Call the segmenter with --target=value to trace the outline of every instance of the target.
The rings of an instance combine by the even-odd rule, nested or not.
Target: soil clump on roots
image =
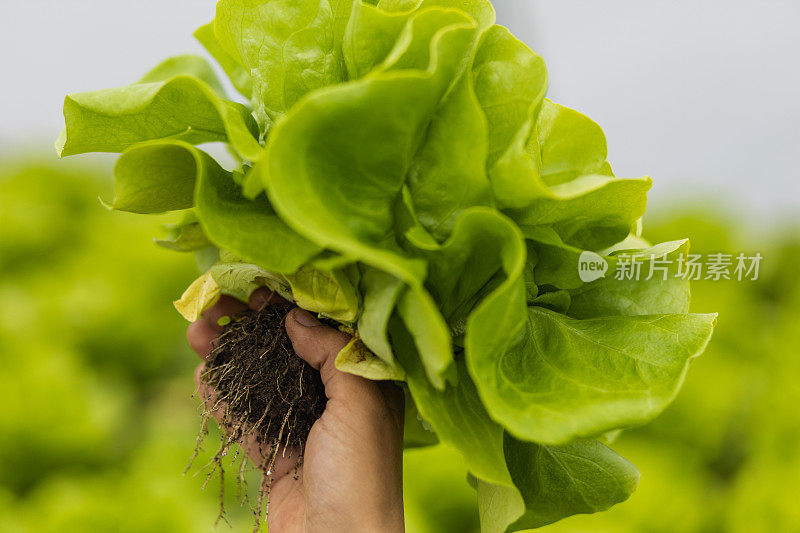
[[[224,403],[225,420],[234,426],[241,424],[258,436],[256,440],[282,447],[303,449],[311,427],[324,411],[326,399],[319,372],[295,354],[284,324],[289,307],[271,306],[260,312],[248,312],[232,321],[220,336],[206,364],[204,379],[218,394],[217,403]]]
[[[268,306],[261,311],[248,311],[232,319],[212,345],[212,349],[201,376],[202,382],[212,390],[211,403],[206,405],[196,456],[203,437],[207,433],[206,425],[209,415],[215,414],[227,434],[209,465],[211,469],[206,480],[206,485],[215,472],[219,472],[221,492],[224,486],[224,471],[222,459],[228,455],[231,445],[245,443],[258,448],[265,463],[254,466],[261,471],[262,480],[256,507],[250,506],[255,515],[257,531],[260,523],[262,502],[269,499],[269,489],[277,456],[298,452],[295,475],[300,464],[311,427],[323,413],[327,400],[319,372],[295,354],[284,324],[290,307]],[[240,498],[249,503],[246,490],[245,473],[247,462],[246,453],[237,446],[233,462],[241,455],[238,479]],[[224,494],[220,493],[220,520],[224,517]]]

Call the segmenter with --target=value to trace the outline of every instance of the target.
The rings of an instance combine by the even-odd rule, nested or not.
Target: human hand
[[[403,531],[402,472],[403,392],[390,382],[375,382],[339,371],[334,365],[336,354],[350,341],[350,336],[322,324],[306,311],[294,309],[286,317],[286,328],[296,353],[320,372],[328,401],[323,415],[313,426],[309,434],[302,463],[296,474],[297,452],[290,450],[279,454],[272,470],[272,482],[269,499],[268,528],[271,533],[319,532],[384,532]],[[222,316],[234,316],[247,310],[248,306],[224,295],[216,305],[203,313],[203,317],[188,328],[187,337],[190,345],[204,360],[211,354],[213,341],[224,328],[216,323]],[[265,289],[260,289],[250,297],[249,308],[255,310],[263,309],[265,305],[290,305],[285,300]],[[264,467],[268,461],[253,434],[240,444],[256,466]],[[194,376],[207,403],[214,392],[201,383],[202,363]],[[218,422],[221,413],[215,412]]]

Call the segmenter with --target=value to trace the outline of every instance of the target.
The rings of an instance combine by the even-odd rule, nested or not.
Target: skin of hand
[[[267,519],[269,533],[322,532],[392,532],[404,530],[402,484],[403,392],[392,383],[371,381],[339,371],[334,365],[336,354],[351,340],[349,335],[324,325],[305,310],[293,309],[287,316],[285,326],[296,353],[320,372],[328,400],[324,413],[311,429],[300,469],[295,473],[298,456],[296,450],[279,451],[274,467]],[[204,312],[202,318],[188,327],[187,338],[192,349],[205,360],[211,352],[213,342],[223,329],[217,322],[223,316],[234,316],[246,310],[248,305],[224,295],[213,307]],[[249,308],[256,311],[268,305],[290,305],[279,296],[260,288],[250,297]],[[267,463],[253,435],[240,444],[254,463],[260,466]],[[210,406],[214,393],[200,379],[203,368],[202,363],[194,375],[204,401]],[[221,412],[212,413],[219,422]]]

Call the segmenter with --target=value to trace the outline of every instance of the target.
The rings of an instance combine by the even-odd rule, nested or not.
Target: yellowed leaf
[[[179,300],[175,301],[174,305],[184,318],[191,322],[195,321],[200,317],[201,313],[215,304],[221,295],[221,288],[212,277],[210,273],[206,273],[193,282],[186,290]]]
[[[372,380],[405,380],[406,376],[402,368],[396,365],[391,366],[373,354],[358,337],[354,337],[338,354],[335,361],[336,368],[342,371],[363,377]]]

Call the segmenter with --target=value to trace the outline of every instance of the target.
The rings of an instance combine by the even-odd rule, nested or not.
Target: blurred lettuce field
[[[103,170],[78,163],[41,166],[21,163],[0,165],[0,532],[211,532],[219,502],[219,485],[214,482],[201,492],[204,476],[182,475],[199,427],[198,403],[192,398],[192,371],[197,361],[184,342],[185,324],[170,304],[197,274],[192,260],[154,246],[151,239],[168,219],[143,224],[141,218],[104,210],[95,198],[111,196]],[[623,433],[614,446],[642,470],[642,484],[630,501],[602,515],[573,517],[548,528],[554,532],[800,532],[800,414],[800,231],[746,237],[748,230],[704,209],[680,208],[670,220],[645,221],[646,235],[654,242],[684,235],[692,238],[694,253],[759,252],[765,257],[759,281],[700,282],[693,285],[695,312],[720,311],[718,330],[706,354],[697,360],[676,403],[652,425]],[[405,459],[407,521],[409,532],[478,532],[474,497],[459,457],[443,447],[407,451]],[[233,532],[252,530],[250,515],[237,504],[235,484],[226,484],[226,500]],[[207,448],[196,462],[196,472],[214,451]]]

